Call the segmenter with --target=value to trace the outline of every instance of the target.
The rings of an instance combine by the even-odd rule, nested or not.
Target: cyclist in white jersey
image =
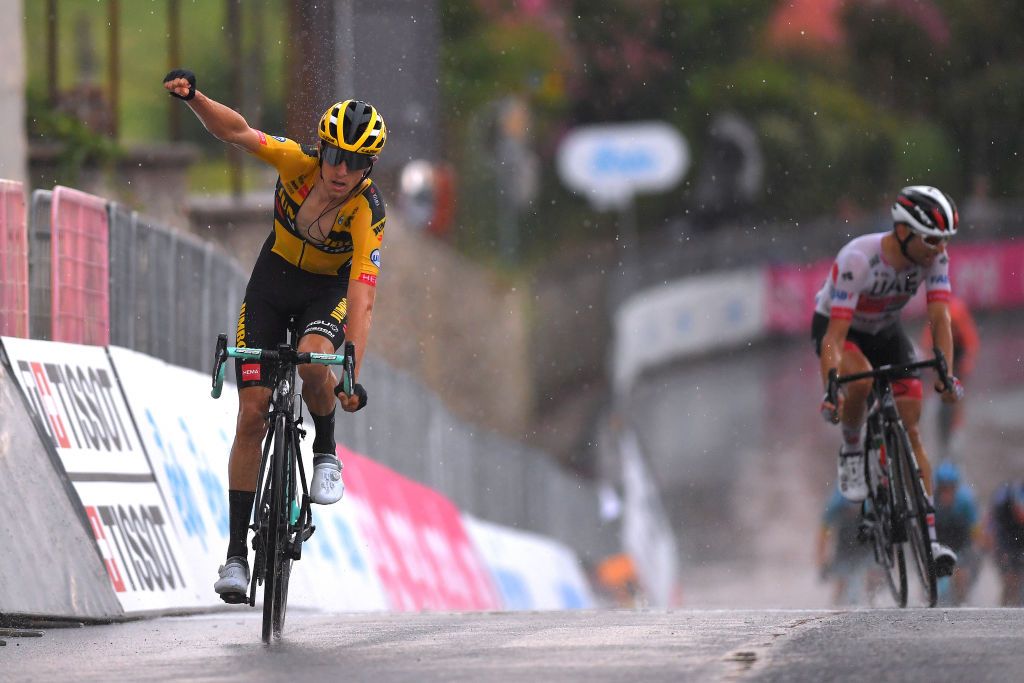
[[[951,197],[931,186],[912,186],[902,189],[892,207],[893,230],[856,238],[841,250],[816,300],[812,330],[824,385],[831,370],[837,369],[840,375],[865,372],[882,365],[914,362],[914,346],[900,324],[900,311],[923,284],[926,288],[928,317],[935,345],[943,352],[949,365],[950,388],[942,393],[942,401],[955,402],[963,395],[963,387],[953,374],[953,347],[948,303],[951,293],[946,242],[957,233],[959,215]],[[853,502],[863,500],[867,494],[863,454],[863,429],[871,379],[844,385],[835,406],[825,399],[820,408],[826,419],[838,408],[844,441],[839,452],[838,481],[842,495]],[[919,372],[909,372],[892,383],[897,405],[922,471],[923,480],[930,498],[932,494],[931,466],[918,429],[923,394]],[[951,573],[956,561],[955,553],[935,540],[934,514],[927,515],[937,573],[944,575]]]

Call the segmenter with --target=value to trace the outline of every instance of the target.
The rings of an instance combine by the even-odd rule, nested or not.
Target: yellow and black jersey
[[[323,240],[315,240],[296,225],[296,217],[302,203],[319,178],[317,150],[283,137],[268,136],[259,131],[260,146],[253,154],[276,168],[279,174],[275,192],[273,233],[271,251],[298,268],[312,273],[338,276],[347,280],[356,280],[375,286],[380,266],[380,252],[385,221],[385,207],[382,195],[370,179],[364,180],[362,186],[338,209],[332,228]]]

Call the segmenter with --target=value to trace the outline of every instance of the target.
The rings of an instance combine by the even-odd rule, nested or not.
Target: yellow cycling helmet
[[[381,115],[373,106],[363,101],[355,100],[346,100],[334,104],[325,112],[320,121],[318,130],[320,139],[327,144],[348,152],[376,157],[384,147],[387,136],[387,128]]]

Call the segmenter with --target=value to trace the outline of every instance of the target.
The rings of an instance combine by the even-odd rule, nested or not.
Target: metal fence
[[[0,179],[0,335],[28,337],[27,242],[26,209],[23,183]]]
[[[561,469],[549,455],[477,428],[454,417],[433,393],[413,378],[368,355],[362,378],[371,394],[371,409],[337,419],[337,440],[448,496],[462,510],[485,520],[549,535],[567,544],[587,560],[597,560],[620,549],[618,524],[601,524],[596,486]],[[127,208],[112,202],[108,205],[110,297],[110,343],[139,351],[183,367],[209,372],[214,338],[219,332],[233,333],[248,277],[234,259],[216,246],[152,222]],[[29,235],[30,322],[32,338],[50,339],[52,329],[51,224],[52,191],[35,191],[32,196]]]
[[[115,203],[110,203],[111,343],[140,351],[180,366],[207,372],[216,335],[222,332],[233,334],[237,321],[237,312],[245,290],[247,276],[234,259],[210,243],[147,221],[137,213]]]

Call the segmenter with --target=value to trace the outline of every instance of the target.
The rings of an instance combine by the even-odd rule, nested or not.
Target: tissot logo
[[[185,583],[167,535],[165,520],[158,506],[131,505],[86,506],[86,513],[115,591],[119,593],[130,592],[163,592],[181,589]]]
[[[18,361],[18,371],[22,373],[30,404],[43,423],[58,449],[74,448],[110,452],[131,450],[133,446],[125,426],[127,419],[119,413],[112,378],[106,369],[65,364]]]

